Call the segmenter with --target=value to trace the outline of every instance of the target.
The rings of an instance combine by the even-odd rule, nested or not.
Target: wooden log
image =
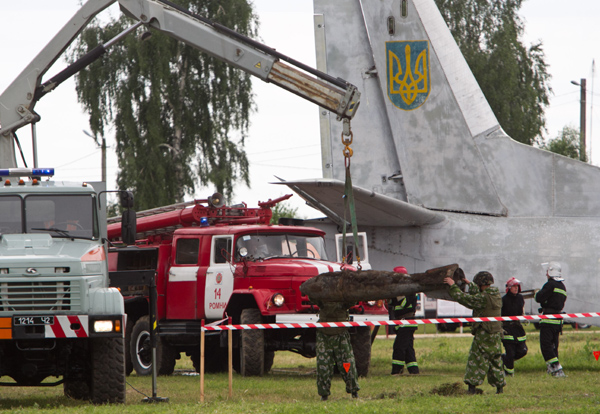
[[[341,302],[345,303],[386,299],[420,292],[447,291],[448,286],[444,282],[444,278],[451,277],[462,284],[464,273],[457,264],[453,264],[428,270],[424,273],[412,274],[404,274],[387,271],[369,270],[361,271],[345,270],[321,274],[306,281],[299,287],[303,295],[307,295],[312,302]]]

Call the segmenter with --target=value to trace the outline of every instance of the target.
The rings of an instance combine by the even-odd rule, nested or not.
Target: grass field
[[[567,326],[561,338],[560,359],[568,377],[563,379],[549,377],[539,350],[539,336],[532,326],[528,327],[528,355],[516,363],[516,376],[508,378],[504,395],[494,395],[495,390],[486,383],[483,395],[475,396],[466,395],[462,379],[469,347],[472,339],[470,335],[435,335],[433,327],[428,325],[426,335],[422,325],[414,343],[422,375],[390,376],[392,337],[379,336],[373,346],[371,370],[369,377],[360,379],[359,399],[353,399],[345,393],[343,381],[338,376],[334,379],[331,398],[326,402],[320,402],[316,389],[315,361],[287,352],[277,352],[272,372],[262,378],[243,378],[233,373],[233,398],[228,398],[228,374],[206,374],[205,402],[200,404],[200,381],[198,375],[191,375],[191,361],[183,357],[176,367],[176,374],[169,377],[159,377],[157,396],[169,398],[169,402],[148,404],[140,401],[152,392],[151,377],[128,376],[127,405],[95,406],[63,397],[62,387],[1,388],[0,411],[18,413],[133,413],[297,413],[320,412],[349,414],[354,412],[377,413],[403,412],[422,413],[600,413],[600,361],[596,361],[593,353],[600,350],[600,330],[595,328],[577,331]]]

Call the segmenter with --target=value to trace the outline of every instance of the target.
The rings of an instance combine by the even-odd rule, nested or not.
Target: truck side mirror
[[[122,209],[129,209],[133,207],[133,203],[134,199],[133,194],[131,191],[121,191],[119,192],[120,202]]]
[[[124,243],[128,245],[132,245],[135,244],[136,234],[136,213],[133,209],[132,211],[134,199],[133,193],[130,191],[119,191],[119,195],[121,208],[123,210],[121,222],[121,237]]]
[[[121,237],[124,243],[128,245],[134,245],[136,238],[136,213],[133,209],[128,209],[123,212],[122,216],[121,225]]]

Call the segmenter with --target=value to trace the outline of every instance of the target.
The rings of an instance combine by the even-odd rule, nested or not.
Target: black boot
[[[412,375],[416,375],[420,373],[419,368],[415,366],[416,367],[412,367],[408,368],[408,373]]]
[[[403,373],[403,367],[399,365],[393,365],[391,375],[399,375]]]
[[[467,393],[471,395],[473,395],[482,394],[483,392],[482,390],[477,388],[476,386],[469,384]]]
[[[328,396],[324,395],[325,396],[321,396],[321,401],[326,401],[328,400]]]
[[[503,386],[498,386],[496,392],[496,394],[502,394],[503,392]]]

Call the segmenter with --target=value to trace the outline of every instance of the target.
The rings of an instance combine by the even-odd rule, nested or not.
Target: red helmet
[[[507,281],[506,286],[506,292],[508,293],[511,287],[514,286],[518,286],[518,291],[520,294],[521,290],[521,282],[517,279],[514,277],[513,277]]]
[[[407,269],[403,266],[398,266],[393,269],[393,270],[395,273],[408,274],[408,273]]]

